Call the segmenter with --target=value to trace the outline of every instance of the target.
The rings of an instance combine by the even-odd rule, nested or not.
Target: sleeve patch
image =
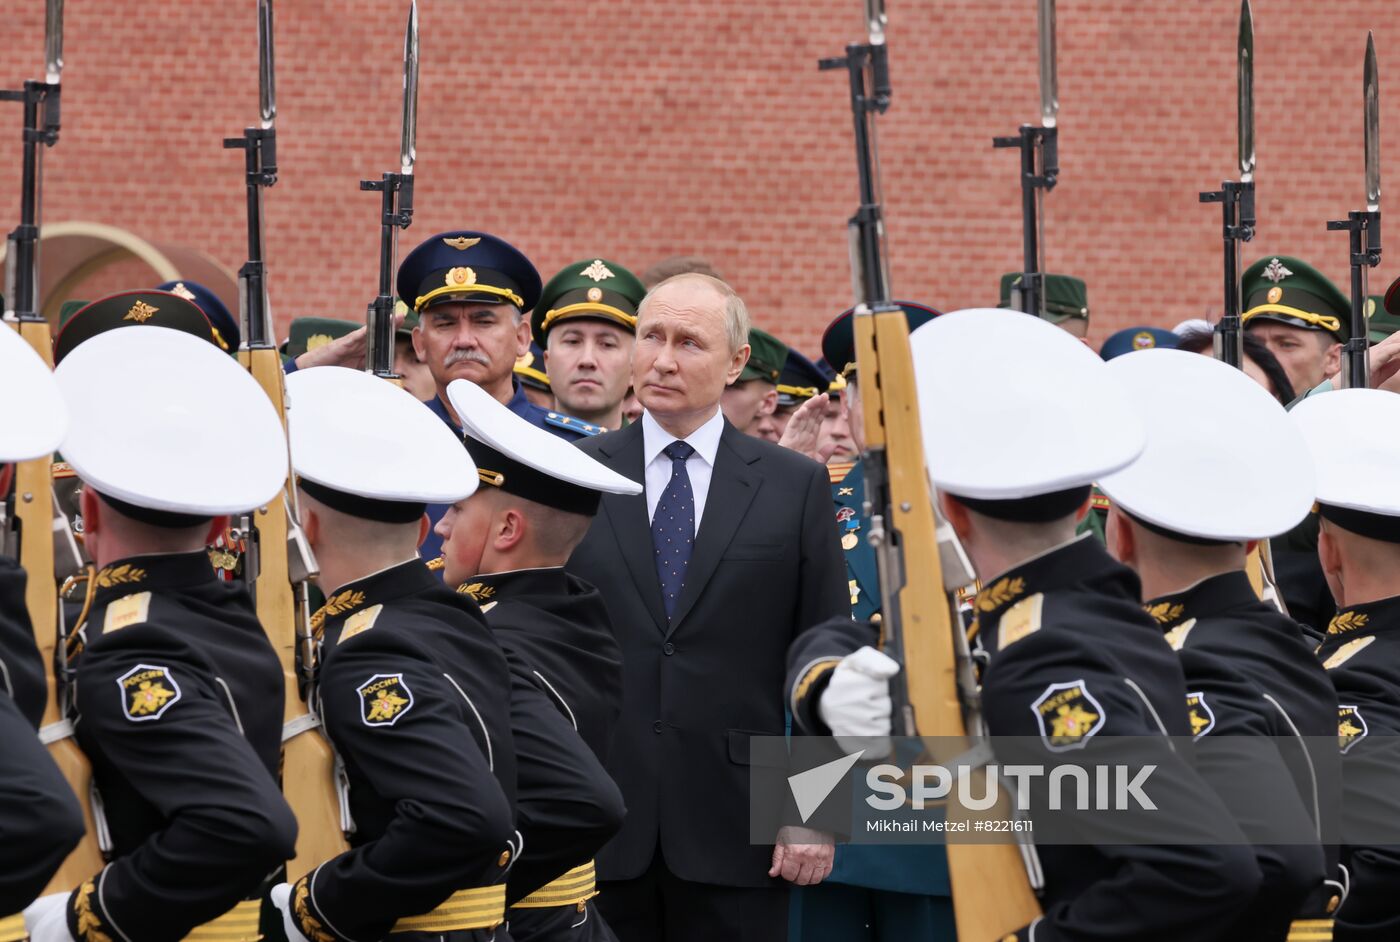
[[[1106,723],[1106,711],[1087,689],[1087,684],[1082,680],[1051,684],[1030,706],[1038,724],[1043,741],[1052,752],[1062,752],[1084,748],[1088,742]]]
[[[1042,623],[1042,613],[1044,597],[1043,593],[1037,593],[1016,603],[1001,616],[998,623],[998,650],[1004,650],[1017,641],[1039,630]]]
[[[392,726],[412,708],[414,702],[412,694],[403,679],[403,674],[375,674],[357,689],[362,705],[362,719],[366,726]]]
[[[106,608],[103,626],[103,634],[114,632],[128,626],[145,622],[148,618],[152,592],[146,591],[127,596],[113,601]]]
[[[383,604],[377,604],[347,618],[337,641],[337,645],[351,638],[372,628],[383,608]]]
[[[132,722],[152,721],[158,719],[172,706],[181,699],[182,691],[167,667],[153,665],[139,664],[116,680],[122,695],[123,714]]]
[[[1356,705],[1338,705],[1338,731],[1340,752],[1344,755],[1358,742],[1366,737],[1369,731],[1367,724]]]
[[[1186,702],[1193,740],[1198,740],[1209,733],[1216,726],[1216,717],[1206,700],[1205,693],[1198,691],[1186,693]]]

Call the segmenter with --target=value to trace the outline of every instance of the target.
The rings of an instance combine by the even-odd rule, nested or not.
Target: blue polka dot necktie
[[[651,528],[657,571],[667,618],[672,617],[684,583],[685,572],[693,550],[695,531],[695,508],[694,497],[685,462],[696,451],[687,442],[676,440],[662,450],[672,463],[671,477],[660,497],[655,510]]]

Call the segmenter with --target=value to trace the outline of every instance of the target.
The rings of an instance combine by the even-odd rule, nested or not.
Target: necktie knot
[[[694,447],[682,440],[677,440],[668,445],[663,449],[663,453],[674,462],[686,460],[695,453]]]

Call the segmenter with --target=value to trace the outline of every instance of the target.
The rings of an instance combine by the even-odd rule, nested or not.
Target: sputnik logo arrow
[[[804,825],[863,755],[864,749],[854,753],[788,777],[788,783]]]

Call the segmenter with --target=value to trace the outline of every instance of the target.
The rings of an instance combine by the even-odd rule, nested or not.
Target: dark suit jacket
[[[828,618],[850,615],[844,563],[833,522],[826,468],[795,452],[739,433],[726,421],[683,590],[673,618],[667,621],[656,571],[645,495],[604,495],[597,518],[566,567],[601,590],[623,653],[624,698],[608,769],[621,788],[629,812],[624,827],[598,858],[599,877],[612,880],[639,878],[651,863],[659,843],[669,870],[684,880],[731,886],[767,887],[772,848],[749,844],[749,736],[782,736],[785,731],[783,683],[787,648],[797,635]],[[644,481],[642,422],[577,444],[584,451],[628,478]]]

